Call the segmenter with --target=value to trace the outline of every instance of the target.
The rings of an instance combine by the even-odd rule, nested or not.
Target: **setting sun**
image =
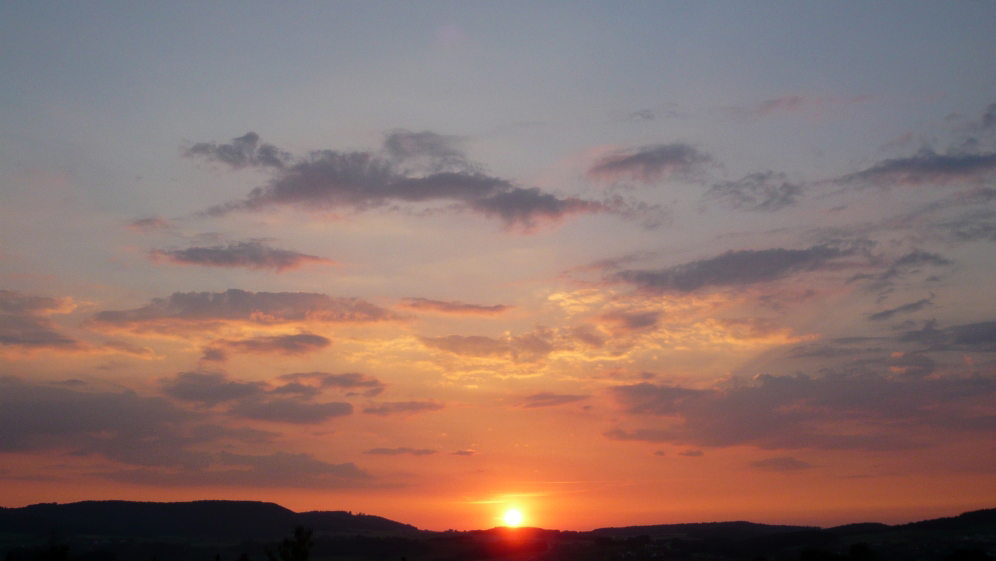
[[[505,524],[512,527],[518,526],[522,523],[523,519],[523,515],[519,510],[515,509],[511,509],[506,511],[503,517]]]

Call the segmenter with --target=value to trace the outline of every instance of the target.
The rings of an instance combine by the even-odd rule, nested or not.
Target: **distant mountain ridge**
[[[412,535],[420,532],[416,527],[377,516],[336,511],[316,511],[297,513],[271,502],[205,500],[189,502],[88,501],[62,504],[46,503],[17,508],[0,508],[0,532],[22,533],[53,532],[63,535],[119,536],[141,538],[165,538],[208,539],[221,541],[254,540],[274,540],[287,536],[299,524],[324,534],[363,535]]]

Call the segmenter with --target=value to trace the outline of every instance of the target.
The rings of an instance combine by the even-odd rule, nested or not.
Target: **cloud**
[[[705,197],[717,200],[729,207],[737,210],[760,211],[776,211],[786,207],[795,205],[803,190],[802,186],[788,182],[785,174],[768,171],[748,175],[736,181],[715,184],[706,192]]]
[[[265,444],[272,445],[276,433],[247,428],[232,428],[203,422],[206,415],[179,408],[161,397],[143,397],[131,392],[83,391],[75,388],[33,384],[6,375],[0,378],[0,452],[15,452],[53,450],[70,451],[67,458],[97,455],[130,467],[108,471],[90,471],[95,475],[114,480],[157,485],[218,485],[304,487],[331,487],[369,485],[370,476],[351,463],[333,464],[316,459],[313,455],[282,452],[265,455],[238,454],[224,450],[213,452],[211,448]],[[226,399],[257,393],[248,386],[226,386],[216,378],[199,379],[181,375],[178,381],[201,386],[189,389],[194,399]]]
[[[148,217],[150,218],[137,219],[128,223],[128,228],[138,232],[147,233],[159,230],[170,230],[174,229],[174,225],[168,220],[157,217]]]
[[[189,157],[201,157],[226,164],[236,169],[250,166],[261,167],[283,168],[290,155],[267,143],[259,144],[260,136],[254,132],[250,132],[242,136],[235,138],[228,144],[219,144],[211,142],[204,142],[196,143],[183,154]]]
[[[362,396],[373,397],[383,392],[386,387],[379,379],[369,377],[361,373],[351,373],[333,374],[321,372],[310,372],[308,373],[297,373],[282,375],[278,379],[294,383],[302,383],[323,388],[329,388],[341,390],[362,390]],[[282,388],[277,388],[274,392],[279,392]]]
[[[427,449],[416,449],[408,447],[401,447],[397,448],[375,448],[365,451],[364,454],[381,455],[402,455],[404,454],[418,456],[422,456],[436,454],[437,450]]]
[[[776,471],[796,471],[810,469],[814,466],[810,464],[787,456],[781,456],[750,462],[751,467],[763,470]]]
[[[470,449],[461,450],[455,451],[450,453],[450,455],[462,456],[467,457],[476,455],[478,453],[474,450]]]
[[[466,163],[445,137],[428,132],[414,133],[403,131],[388,136],[385,146],[389,156],[383,157],[371,152],[317,151],[286,166],[276,166],[275,175],[267,185],[252,190],[246,199],[215,206],[205,212],[209,215],[219,216],[235,211],[256,211],[279,206],[294,206],[306,209],[347,209],[362,211],[392,203],[417,203],[446,202],[487,216],[501,218],[507,227],[533,228],[540,220],[558,220],[572,214],[610,211],[604,204],[570,197],[562,198],[535,188],[520,188],[507,180],[485,174]],[[417,169],[401,169],[398,164],[417,157],[428,157],[432,163],[423,174]],[[240,156],[244,151],[235,150],[231,161],[252,162]],[[203,154],[217,157],[207,144]]]
[[[641,311],[637,312],[629,311],[615,310],[596,317],[595,320],[600,324],[607,326],[614,336],[626,335],[654,330],[657,327],[662,315],[660,311]]]
[[[256,382],[240,382],[227,380],[224,374],[216,373],[182,372],[172,379],[163,379],[162,384],[163,393],[169,396],[180,400],[199,403],[210,407],[219,403],[253,397],[261,394],[264,390],[264,385]]]
[[[936,321],[927,321],[922,329],[906,331],[897,338],[901,342],[908,342],[920,344],[928,350],[937,351],[953,350],[962,351],[991,352],[996,351],[996,321],[988,321],[969,324],[957,325],[942,329],[936,329]]]
[[[367,407],[363,409],[364,413],[384,416],[393,414],[416,413],[441,410],[445,407],[444,404],[431,400],[426,401],[386,402]]]
[[[500,338],[494,338],[483,336],[473,336],[453,335],[437,337],[420,337],[419,339],[425,346],[462,356],[485,358],[490,357],[496,357],[507,358],[516,362],[534,362],[542,359],[559,347],[556,341],[556,333],[552,330],[540,327],[532,332],[520,335],[506,335]]]
[[[875,321],[887,320],[898,314],[912,313],[923,309],[933,304],[934,295],[932,294],[930,297],[893,308],[874,313],[868,316],[870,320]]]
[[[319,423],[334,417],[349,415],[353,413],[353,405],[343,402],[312,403],[290,398],[272,398],[267,400],[257,399],[247,399],[237,402],[229,409],[229,413],[244,418],[256,420],[303,424]]]
[[[581,395],[557,394],[549,392],[542,392],[522,398],[522,408],[531,408],[557,406],[584,400],[591,396]]]
[[[150,259],[157,262],[164,261],[175,264],[209,266],[230,268],[243,267],[253,270],[271,269],[280,272],[295,269],[308,264],[335,264],[335,262],[324,258],[292,251],[273,248],[260,241],[237,242],[226,246],[200,247],[192,247],[181,250],[153,250],[149,252]]]
[[[461,138],[454,136],[442,135],[429,131],[414,132],[405,130],[398,130],[387,135],[384,142],[384,149],[394,160],[403,161],[424,159],[429,161],[432,169],[437,171],[445,169],[466,169],[470,167],[463,152],[454,147]]]
[[[227,322],[237,322],[261,325],[271,325],[298,322],[359,323],[386,321],[398,319],[396,315],[371,303],[354,298],[331,297],[321,293],[289,292],[251,292],[235,289],[217,293],[205,292],[174,293],[167,298],[156,298],[144,307],[128,310],[98,312],[90,321],[93,327],[107,329],[123,329],[138,333],[147,332],[181,334],[191,331],[209,331],[218,329]]]
[[[675,144],[646,146],[635,150],[618,152],[601,158],[587,172],[590,178],[600,181],[618,181],[627,179],[644,183],[652,183],[667,177],[684,177],[696,171],[701,165],[710,160],[709,156],[686,144]]]
[[[149,469],[123,470],[99,474],[108,479],[132,483],[161,486],[224,486],[280,488],[347,488],[368,487],[374,484],[372,476],[360,469],[352,462],[334,464],[317,459],[312,454],[279,452],[267,455],[238,454],[222,451],[212,457],[212,469],[192,469],[170,472]],[[231,466],[235,469],[223,469]]]
[[[18,347],[29,350],[36,349],[83,350],[87,345],[63,334],[47,316],[71,312],[75,306],[71,299],[59,299],[41,296],[29,295],[7,290],[0,290],[0,345]]]
[[[75,389],[31,384],[12,377],[2,377],[0,381],[0,451],[11,452],[42,450],[71,450],[71,456],[100,455],[111,460],[137,466],[179,467],[187,469],[203,468],[212,461],[209,453],[198,450],[202,445],[230,441],[246,444],[268,442],[275,434],[245,428],[237,429],[202,423],[202,415],[178,408],[163,398],[139,396],[133,392],[79,391]]]
[[[996,153],[959,153],[939,154],[928,148],[924,148],[913,156],[884,160],[864,170],[842,177],[839,181],[843,183],[867,183],[881,185],[919,185],[927,183],[942,185],[953,182],[961,182],[977,180],[996,169]]]
[[[804,249],[789,249],[743,250],[729,251],[716,257],[656,270],[626,270],[613,274],[613,279],[634,284],[640,289],[655,292],[675,291],[688,292],[711,286],[743,286],[776,280],[794,273],[834,268],[838,259],[859,253],[857,247],[843,247],[827,244],[823,244]]]
[[[331,340],[322,336],[309,333],[301,333],[293,335],[261,336],[238,340],[222,339],[213,341],[209,347],[205,349],[204,360],[223,361],[228,358],[226,351],[246,353],[267,354],[298,355],[318,351],[331,345]]]
[[[778,98],[764,101],[755,109],[755,113],[759,116],[765,116],[780,111],[795,111],[801,109],[807,99],[797,95],[786,95]]]
[[[644,383],[612,387],[610,393],[627,414],[645,420],[653,420],[652,426],[628,430],[617,428],[604,433],[609,439],[720,447],[749,445],[764,449],[889,450],[923,446],[930,442],[943,440],[953,433],[973,433],[987,439],[996,433],[996,416],[978,408],[996,397],[996,377],[978,377],[892,376],[883,363],[884,374],[861,373],[845,374],[831,372],[819,377],[761,375],[751,384],[722,388],[700,389]],[[915,368],[933,368],[915,359],[910,364]]]
[[[679,451],[678,455],[689,457],[700,457],[704,455],[704,452],[700,450],[684,450],[680,452]]]
[[[175,399],[196,403],[209,407],[224,403],[230,404],[226,412],[232,415],[248,419],[303,424],[323,422],[333,417],[349,415],[353,413],[353,405],[343,402],[314,403],[310,400],[317,396],[319,391],[296,382],[272,388],[264,382],[242,382],[230,380],[222,373],[183,372],[171,379],[162,379],[162,390],[164,394]]]
[[[488,316],[500,314],[512,308],[512,306],[502,305],[483,305],[471,304],[455,301],[443,301],[420,298],[408,298],[401,301],[401,305],[405,308],[416,311],[431,312],[459,315],[477,315]]]

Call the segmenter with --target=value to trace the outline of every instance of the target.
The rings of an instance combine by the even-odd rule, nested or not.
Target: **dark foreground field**
[[[379,517],[341,512],[296,513],[271,503],[228,501],[201,501],[185,503],[145,503],[114,501],[94,501],[69,504],[45,504],[13,509],[0,509],[0,551],[8,561],[340,561],[472,561],[476,560],[567,561],[731,560],[808,561],[971,560],[996,559],[996,509],[971,512],[954,517],[894,526],[874,523],[855,524],[831,528],[762,525],[746,522],[727,522],[608,528],[583,533],[532,528],[500,528],[463,532],[430,532]]]

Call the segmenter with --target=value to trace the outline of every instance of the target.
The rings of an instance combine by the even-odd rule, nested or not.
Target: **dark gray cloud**
[[[483,315],[487,316],[499,314],[513,308],[512,306],[502,305],[486,305],[470,304],[454,301],[442,301],[423,298],[408,298],[401,301],[401,305],[408,309],[419,311],[425,311],[459,315]]]
[[[215,206],[206,212],[210,215],[220,215],[239,210],[255,211],[278,206],[295,206],[307,209],[348,209],[361,211],[394,203],[420,203],[443,202],[503,220],[508,227],[518,226],[529,228],[541,220],[556,220],[572,214],[611,211],[605,204],[568,197],[563,199],[535,188],[520,188],[507,180],[485,174],[465,162],[461,153],[453,149],[446,137],[427,132],[415,133],[403,131],[388,136],[385,145],[388,156],[383,157],[371,152],[340,152],[329,150],[312,152],[309,156],[277,169],[268,185],[252,190],[246,199]],[[428,158],[431,164],[425,170],[400,168],[398,163],[421,157]],[[217,158],[216,153],[205,148],[205,153]],[[235,155],[233,161],[250,161]]]
[[[860,273],[848,279],[848,283],[856,281],[870,281],[868,287],[873,290],[887,292],[894,286],[897,281],[909,276],[922,272],[924,266],[937,267],[951,266],[953,262],[936,253],[915,249],[897,258],[889,264],[887,269],[880,273]]]
[[[174,293],[167,298],[156,298],[143,307],[129,310],[99,312],[90,320],[93,327],[125,329],[137,332],[160,332],[181,334],[186,331],[216,330],[227,322],[243,322],[267,325],[296,322],[358,323],[384,321],[398,319],[396,315],[371,303],[359,299],[334,297],[318,293],[292,292],[251,292],[235,289],[217,293],[205,292]]]
[[[656,328],[661,318],[662,313],[657,311],[630,311],[616,310],[600,315],[595,318],[596,322],[607,327],[612,333],[615,336],[625,335],[648,331],[651,331]]]
[[[164,379],[162,385],[163,393],[173,398],[186,401],[199,403],[210,407],[220,403],[257,396],[264,392],[264,384],[255,382],[241,382],[229,380],[221,373],[182,372],[172,379]]]
[[[839,181],[843,183],[864,183],[882,185],[904,184],[909,185],[918,185],[927,183],[943,185],[949,183],[977,180],[996,169],[996,153],[957,153],[939,154],[928,148],[924,148],[913,156],[884,160],[864,170],[842,177]]]
[[[83,456],[97,454],[109,459],[137,466],[180,467],[190,469],[203,468],[211,462],[210,454],[196,449],[200,446],[225,442],[257,443],[269,441],[275,434],[251,429],[235,429],[203,423],[203,415],[181,409],[162,398],[138,396],[133,392],[86,391],[33,384],[10,377],[0,378],[0,451],[71,450],[72,455]]]
[[[781,456],[750,462],[751,467],[763,470],[774,471],[796,471],[809,469],[813,468],[812,464],[786,456]]]
[[[279,380],[297,384],[307,384],[312,387],[351,391],[346,396],[353,395],[352,390],[359,390],[363,396],[373,397],[383,392],[386,387],[381,381],[361,373],[349,373],[333,374],[321,372],[311,372],[307,373],[296,373],[279,376]],[[280,391],[279,388],[273,391]]]
[[[366,454],[379,455],[407,455],[422,456],[436,454],[437,450],[427,449],[416,449],[408,447],[401,447],[397,448],[375,448],[365,451]]]
[[[422,401],[413,401],[402,402],[385,402],[364,408],[363,413],[385,416],[394,414],[417,413],[429,411],[436,411],[445,408],[444,404],[432,400]]]
[[[148,217],[150,218],[137,219],[128,223],[128,227],[133,230],[144,233],[160,230],[170,230],[174,228],[174,225],[169,221],[165,219],[157,217]]]
[[[460,138],[455,136],[443,135],[429,131],[414,132],[405,130],[398,130],[387,135],[384,142],[384,149],[395,160],[402,161],[423,159],[428,161],[430,168],[437,171],[448,169],[466,169],[470,167],[463,152],[455,147]]]
[[[226,360],[228,352],[267,354],[298,355],[317,351],[332,345],[331,340],[322,336],[309,333],[302,333],[292,335],[262,336],[239,340],[221,339],[213,341],[204,352],[203,360],[222,361]]]
[[[222,451],[212,457],[212,469],[188,469],[168,472],[149,469],[124,470],[99,474],[106,478],[125,482],[168,487],[213,486],[262,487],[267,488],[352,488],[376,486],[375,480],[352,462],[335,464],[316,459],[312,454],[279,452],[268,455],[239,454]]]
[[[931,320],[925,323],[924,327],[918,330],[906,331],[898,337],[899,341],[919,344],[928,350],[939,351],[953,350],[955,351],[996,352],[996,321],[988,321],[969,324],[957,325],[942,329],[936,328],[936,321]]]
[[[887,320],[898,314],[912,313],[923,309],[933,304],[934,295],[932,293],[930,297],[896,307],[871,314],[868,316],[870,320],[876,321]]]
[[[589,398],[591,396],[585,395],[555,394],[551,392],[542,392],[525,397],[522,400],[521,406],[525,408],[532,408],[556,406],[581,401]]]
[[[697,171],[701,165],[709,161],[709,156],[686,144],[674,143],[676,144],[646,146],[635,150],[618,152],[601,158],[588,170],[588,175],[594,179],[604,181],[630,180],[645,183],[652,183],[667,177],[685,177]]]
[[[230,404],[226,412],[232,415],[248,419],[302,424],[319,423],[334,417],[352,414],[353,405],[343,402],[316,403],[311,400],[320,394],[320,390],[295,382],[271,388],[268,384],[260,382],[242,382],[228,379],[223,373],[184,372],[171,379],[162,380],[162,392],[175,399],[196,403],[209,407],[224,403]]]
[[[292,398],[270,398],[268,399],[244,399],[234,404],[229,410],[230,414],[249,419],[300,424],[320,423],[334,417],[349,415],[353,413],[353,405],[343,402],[314,403]]]
[[[657,292],[671,291],[688,292],[704,287],[715,286],[743,286],[776,280],[794,273],[830,269],[839,266],[838,259],[858,254],[860,250],[857,246],[844,247],[828,244],[823,244],[804,249],[786,249],[746,250],[730,251],[715,257],[657,270],[626,270],[613,274],[613,279],[634,284],[640,289]]]
[[[617,386],[609,391],[626,412],[654,425],[633,430],[615,429],[604,435],[611,439],[719,447],[749,445],[765,449],[805,449],[887,450],[916,447],[947,438],[954,432],[996,435],[996,416],[976,408],[996,397],[996,377],[926,376],[934,368],[929,358],[914,354],[880,365],[882,374],[857,373],[853,374],[827,373],[819,377],[761,375],[751,384],[722,389],[697,389],[647,383]],[[919,373],[893,375],[888,366],[903,364]],[[996,336],[995,325],[989,337]]]
[[[226,246],[192,247],[180,250],[153,250],[148,253],[154,261],[164,261],[176,264],[210,266],[231,268],[242,267],[254,270],[270,269],[279,272],[295,269],[308,264],[334,264],[334,261],[316,256],[271,247],[260,241],[253,241],[233,243]]]
[[[73,351],[86,349],[87,345],[64,334],[48,317],[53,314],[68,312],[72,307],[68,300],[32,295],[6,290],[0,290],[0,345],[17,347],[30,350],[34,349],[67,350]]]
[[[450,453],[450,455],[462,456],[467,457],[476,455],[478,453],[474,450],[470,449],[461,450],[455,451]]]
[[[228,144],[219,144],[211,142],[203,142],[197,143],[184,152],[187,157],[201,157],[229,165],[234,168],[253,167],[262,167],[283,168],[286,162],[290,159],[290,155],[267,143],[259,144],[260,136],[254,132],[250,132],[240,137],[235,138]]]
[[[333,464],[321,461],[308,454],[275,453],[268,455],[239,454],[217,449],[238,445],[272,444],[277,434],[248,428],[232,428],[203,422],[206,415],[176,407],[164,398],[139,396],[133,392],[89,391],[29,383],[7,375],[0,378],[0,452],[70,450],[70,457],[98,455],[131,467],[115,471],[93,472],[98,476],[116,480],[156,485],[213,485],[303,487],[338,487],[370,484],[370,476],[351,463]],[[253,398],[259,388],[249,385],[226,385],[224,380],[216,377],[197,378],[185,372],[169,387],[185,399],[204,402]]]
[[[733,209],[753,211],[776,211],[795,204],[803,192],[803,186],[788,182],[785,174],[768,171],[748,175],[736,181],[714,184],[705,194],[706,198],[717,200]]]

